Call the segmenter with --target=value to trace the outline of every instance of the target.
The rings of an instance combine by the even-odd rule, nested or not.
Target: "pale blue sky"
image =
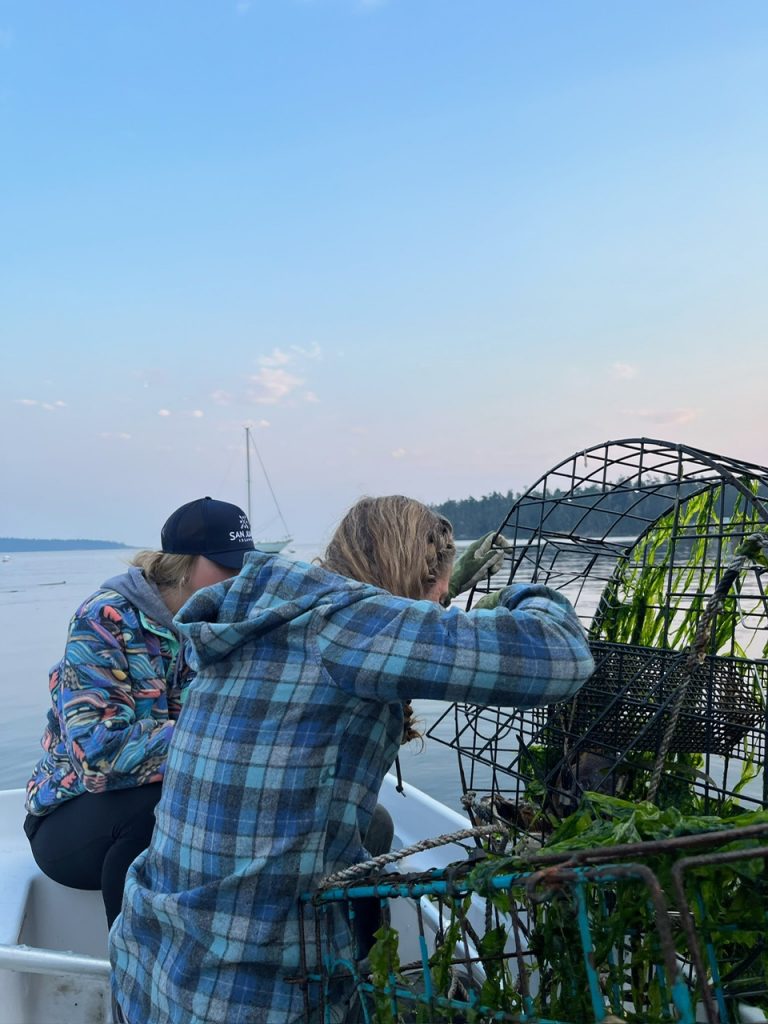
[[[243,424],[251,422],[289,525],[300,541],[325,538],[342,511],[362,493],[405,492],[428,502],[523,487],[575,450],[612,438],[647,435],[766,463],[768,286],[768,3],[755,2],[470,0],[152,0],[0,0],[0,427],[2,431],[0,535],[100,537],[154,546],[162,520],[176,505],[205,493],[245,503]],[[277,529],[266,492],[256,487],[254,525],[262,533]]]

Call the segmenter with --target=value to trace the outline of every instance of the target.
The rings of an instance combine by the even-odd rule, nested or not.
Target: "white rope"
[[[425,839],[405,848],[384,854],[370,860],[359,863],[328,876],[318,884],[317,889],[322,890],[338,885],[416,853],[463,840],[473,838],[479,838],[504,831],[497,825],[487,825],[461,830],[453,833]]]

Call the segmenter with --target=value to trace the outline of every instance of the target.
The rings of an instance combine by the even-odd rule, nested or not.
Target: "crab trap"
[[[641,438],[608,442],[575,454],[548,472],[515,502],[497,531],[510,545],[503,570],[476,587],[466,603],[513,582],[536,582],[561,591],[570,599],[588,631],[597,670],[575,698],[562,704],[528,710],[452,705],[428,733],[431,737],[456,749],[467,807],[473,822],[499,820],[538,842],[545,842],[557,823],[576,809],[585,793],[596,792],[680,809],[691,814],[725,816],[768,808],[767,742],[768,732],[768,606],[765,599],[768,574],[768,469],[685,446]]]
[[[481,853],[449,868],[422,874],[366,874],[328,881],[302,903],[302,976],[308,1024],[396,1024],[446,1022],[553,1024],[703,1022],[726,1024],[758,1019],[749,1000],[764,989],[765,901],[759,898],[768,886],[768,822],[739,829],[567,853],[548,852],[528,857]],[[356,936],[357,949],[341,953],[349,936]]]
[[[701,1022],[731,1024],[768,1020],[768,820],[768,604],[768,469],[664,441],[634,439],[606,443],[578,453],[551,470],[515,502],[497,531],[507,542],[504,567],[469,593],[467,607],[484,594],[518,582],[540,583],[566,593],[587,629],[597,669],[575,697],[558,705],[524,710],[453,704],[427,734],[457,753],[466,809],[479,835],[477,856],[453,868],[417,876],[378,875],[331,880],[303,904],[306,1019],[358,1024],[421,1021],[515,1021],[545,1024]],[[353,954],[338,936],[358,935]]]

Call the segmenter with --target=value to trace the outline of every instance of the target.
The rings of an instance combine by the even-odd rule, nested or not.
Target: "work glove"
[[[498,571],[502,566],[505,550],[514,546],[502,536],[495,537],[494,531],[469,545],[455,563],[449,583],[449,595],[452,600],[460,593],[469,589],[482,579]]]
[[[735,555],[744,558],[764,567],[768,567],[768,531],[763,529],[747,536],[740,545],[735,548]]]
[[[488,593],[484,595],[476,602],[472,606],[473,611],[478,609],[491,610],[496,609],[499,603],[499,599],[501,594],[501,590],[497,590]]]

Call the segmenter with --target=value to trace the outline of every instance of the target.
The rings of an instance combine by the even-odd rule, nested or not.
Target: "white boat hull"
[[[35,865],[22,825],[24,814],[24,790],[0,790],[0,1013],[0,1024],[108,1024],[111,1020],[106,920],[100,893],[67,888],[46,878]],[[391,812],[395,825],[394,849],[400,849],[428,836],[441,835],[468,826],[467,820],[411,786],[406,785],[407,798],[396,792],[394,778],[387,776],[379,799]],[[404,870],[423,870],[462,857],[462,848],[453,846],[413,855],[400,863]],[[404,935],[413,930],[404,922],[395,922]]]
[[[65,888],[42,875],[34,862],[22,826],[24,811],[24,790],[0,790],[0,1024],[111,1024],[107,924],[100,893]],[[470,826],[467,819],[405,783],[405,797],[396,791],[395,778],[386,776],[379,798],[395,822],[394,851],[411,846],[423,839],[452,833]],[[402,898],[391,903],[392,923],[399,933],[401,962],[419,960],[413,901]],[[466,855],[463,846],[447,844],[398,860],[398,870],[408,873],[446,866]],[[438,925],[435,907],[425,898],[421,899],[421,912],[426,938]],[[768,1021],[762,1011],[744,1005],[740,1006],[740,1024],[760,1024]]]
[[[0,1023],[5,1024],[103,1024],[111,1020],[106,918],[100,893],[71,889],[53,882],[41,873],[34,862],[22,825],[24,817],[24,790],[0,791],[0,968]],[[77,968],[77,973],[59,973],[64,961],[52,962],[51,956],[42,951],[75,953],[79,959],[68,958]]]
[[[279,553],[291,542],[292,538],[285,538],[281,540],[254,540],[254,546],[256,550],[268,553]]]

